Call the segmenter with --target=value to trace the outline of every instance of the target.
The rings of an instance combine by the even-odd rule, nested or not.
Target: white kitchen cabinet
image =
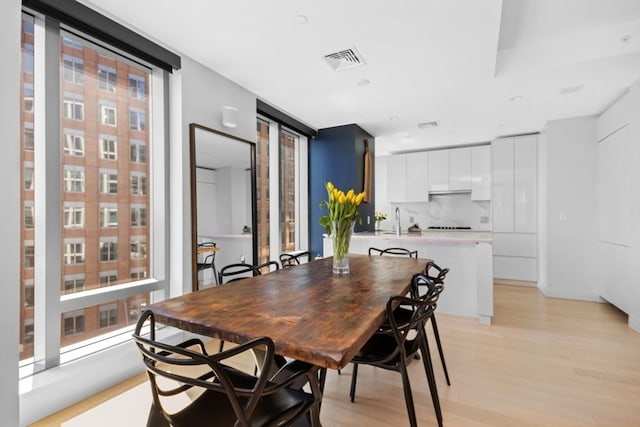
[[[624,126],[598,143],[597,151],[598,155],[597,166],[598,185],[597,189],[598,201],[598,233],[599,241],[628,246],[631,242],[631,236],[629,232],[632,223],[631,214],[631,202],[632,186],[630,154],[632,151],[630,130],[628,126]]]
[[[631,256],[632,252],[629,247],[603,242],[599,242],[599,269],[598,292],[601,297],[608,301],[627,313],[633,313],[634,294],[633,291],[635,285],[631,268],[634,262]]]
[[[460,190],[471,190],[471,147],[462,147],[464,148],[459,148],[447,150],[448,152],[449,168],[449,176],[448,180],[449,184],[449,190],[455,191]]]
[[[428,201],[428,153],[426,152],[406,153],[406,167],[405,171],[406,177],[406,201],[413,202]]]
[[[537,175],[536,171],[537,167],[537,137],[534,135],[514,138],[514,232],[525,233],[535,233],[537,228]]]
[[[475,146],[471,148],[471,200],[478,201],[487,200],[491,200],[491,148],[488,144],[483,146]]]
[[[494,246],[494,276],[498,278],[531,281],[537,281],[537,250],[536,246],[537,210],[537,136],[529,135],[520,137],[499,139],[493,142],[491,148],[492,176],[492,195]]]
[[[449,191],[449,159],[448,150],[436,150],[428,152],[428,187],[430,191]]]
[[[407,154],[390,155],[387,161],[387,200],[390,202],[406,202],[406,178],[407,164],[406,162]]]
[[[501,139],[493,142],[491,146],[492,156],[492,186],[493,232],[514,232],[514,148],[513,139]]]

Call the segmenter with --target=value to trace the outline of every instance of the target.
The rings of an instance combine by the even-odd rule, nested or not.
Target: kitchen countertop
[[[378,238],[387,240],[406,239],[425,241],[474,242],[480,242],[493,243],[492,232],[488,231],[458,230],[424,230],[420,232],[402,232],[399,237],[392,230],[382,230],[373,232],[357,232],[353,233],[352,238]]]

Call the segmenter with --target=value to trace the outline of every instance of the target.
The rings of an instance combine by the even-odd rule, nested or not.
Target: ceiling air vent
[[[335,71],[340,71],[365,65],[366,63],[355,47],[327,55],[325,55],[325,58]]]
[[[437,121],[432,121],[428,122],[422,122],[417,124],[418,128],[422,129],[437,128],[439,125]]]

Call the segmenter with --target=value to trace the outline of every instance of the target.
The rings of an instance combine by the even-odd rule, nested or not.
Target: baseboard
[[[537,283],[536,282],[520,280],[504,279],[498,279],[494,278],[493,283],[498,285],[518,286],[527,287],[537,287]]]
[[[555,289],[541,286],[539,289],[544,295],[548,297],[577,300],[595,302],[604,302],[596,293],[592,292],[583,292],[574,290],[566,289]]]

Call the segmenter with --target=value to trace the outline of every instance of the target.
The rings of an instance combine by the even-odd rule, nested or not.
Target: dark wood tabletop
[[[332,257],[326,258],[298,266],[198,291],[150,305],[158,322],[195,333],[238,343],[262,336],[268,336],[274,341],[277,353],[325,368],[340,369],[348,363],[384,320],[386,303],[391,296],[407,294],[412,276],[422,271],[428,260],[403,257],[358,255],[350,254],[350,274],[342,276],[332,275]]]

